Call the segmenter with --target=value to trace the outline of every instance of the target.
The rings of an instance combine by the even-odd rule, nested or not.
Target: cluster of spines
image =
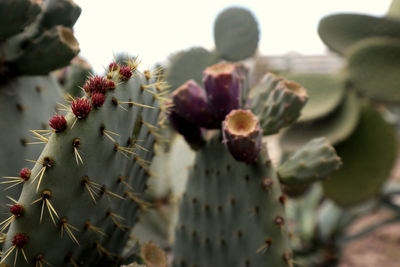
[[[31,130],[38,141],[31,144],[48,143],[50,133],[59,134],[74,126],[77,120],[83,120],[90,115],[91,110],[101,108],[107,97],[107,91],[115,89],[118,84],[125,82],[134,76],[138,63],[136,59],[129,59],[126,65],[120,65],[115,62],[110,63],[106,77],[96,76],[89,77],[82,88],[85,92],[85,96],[81,98],[68,97],[71,106],[62,105],[64,111],[72,111],[75,118],[72,124],[62,115],[55,115],[48,121],[52,130]],[[59,215],[51,201],[53,191],[46,189],[40,192],[40,197],[30,204],[41,204],[40,223],[44,214],[47,210],[54,225],[60,228],[62,236],[65,232],[75,244],[80,245],[74,233],[79,232],[78,228],[68,223],[68,219]],[[135,202],[140,208],[147,208],[147,204],[131,186],[119,177],[118,181],[127,187],[122,196],[107,189],[105,185],[101,185],[89,179],[89,177],[83,177],[82,184],[95,204],[97,198],[103,195],[120,199],[129,199]],[[147,84],[142,84],[140,90],[153,94],[153,100],[157,100],[161,114],[167,112],[165,95],[167,87],[162,77],[158,75],[158,70],[153,71],[145,71],[144,74]],[[120,135],[102,126],[99,132],[114,143],[114,150],[129,158],[133,157],[141,168],[145,169],[147,175],[151,175],[148,168],[149,162],[134,152],[134,148],[148,150],[136,143],[140,140],[128,140],[126,147],[119,145],[113,137]],[[38,192],[46,170],[54,166],[56,162],[50,157],[46,156],[37,161],[29,160],[28,161],[41,164],[43,166],[36,176],[31,179],[31,171],[27,168],[23,168],[20,172],[19,177],[2,177],[8,180],[1,182],[5,184],[12,184],[9,188],[30,180],[33,184],[37,179],[36,194]],[[23,249],[29,240],[28,234],[18,233],[12,237],[12,246],[4,252],[1,258],[1,263],[15,251],[15,263],[20,250],[26,261],[27,259]],[[13,221],[24,214],[24,207],[11,198],[14,203],[10,208],[11,217],[0,223],[1,232],[5,231]],[[131,228],[122,223],[125,219],[109,209],[105,216],[111,219],[115,226],[127,232]],[[162,122],[154,125],[140,118],[139,124],[147,127],[150,134],[157,138],[161,137],[159,130],[164,126]],[[144,108],[156,108],[129,100],[125,101],[119,101],[113,97],[112,103],[126,110],[121,104],[126,104],[130,107],[137,106]],[[80,139],[76,137],[72,143],[73,151],[78,165],[83,163],[83,159],[79,153]],[[103,230],[87,221],[84,230],[93,232],[105,237]],[[96,248],[100,254],[112,255],[98,241]],[[43,255],[35,257],[36,266],[48,264]],[[73,266],[78,266],[75,259],[71,256],[67,259]],[[151,90],[152,86],[155,90]]]

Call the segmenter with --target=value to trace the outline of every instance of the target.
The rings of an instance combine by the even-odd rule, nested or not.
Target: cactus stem
[[[66,218],[62,218],[61,221],[61,236],[62,238],[65,231],[71,239],[79,246],[80,245],[78,241],[72,231],[72,230],[80,232],[78,231],[80,230],[70,224],[69,225]]]
[[[50,201],[51,195],[51,191],[49,190],[44,190],[41,195],[41,197],[31,203],[32,204],[42,201],[42,204],[40,218],[40,222],[42,222],[43,214],[44,210],[44,206],[46,206],[53,222],[56,227],[56,223],[54,217],[55,215],[58,220],[59,218],[59,217],[56,211]],[[54,216],[53,214],[54,212]]]
[[[102,228],[97,227],[90,223],[90,221],[87,221],[85,224],[85,230],[92,231],[97,234],[101,235],[102,236],[108,236],[100,229]]]

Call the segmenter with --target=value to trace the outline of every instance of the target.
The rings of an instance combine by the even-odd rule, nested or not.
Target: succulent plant
[[[205,69],[203,76],[205,89],[202,94],[207,96],[208,110],[214,113],[221,126],[220,130],[206,131],[199,123],[191,122],[203,132],[204,144],[197,148],[194,166],[191,168],[185,193],[180,203],[180,209],[173,249],[174,257],[174,266],[203,266],[254,265],[293,266],[292,253],[289,244],[289,231],[284,210],[285,197],[280,188],[280,182],[306,184],[322,179],[340,166],[340,161],[334,150],[325,139],[314,140],[277,168],[273,166],[265,146],[262,142],[262,135],[277,132],[300,116],[300,111],[308,99],[305,90],[298,84],[270,74],[257,86],[250,90],[249,95],[242,93],[243,85],[232,81],[232,74],[227,76],[225,71],[215,73],[213,79],[227,81],[222,83],[209,83],[210,69],[218,69],[222,66],[218,64]],[[224,63],[224,70],[235,69],[236,63]],[[213,98],[223,94],[229,101],[222,103]],[[191,115],[197,108],[186,105],[186,112]],[[189,100],[192,94],[198,94],[199,87],[194,91],[187,91]],[[231,72],[245,80],[244,72],[239,73]],[[178,109],[182,115],[184,110]]]
[[[399,80],[396,70],[399,66],[400,48],[400,23],[399,0],[393,0],[385,16],[381,17],[359,14],[336,14],[327,16],[320,21],[318,31],[321,38],[332,50],[346,56],[348,62],[346,70],[347,78],[354,88],[364,95],[372,99],[388,103],[400,103],[400,97],[397,87]]]
[[[50,121],[53,130],[33,131],[47,144],[37,160],[32,160],[35,164],[31,171],[29,180],[23,183],[23,189],[19,199],[9,199],[10,204],[21,206],[24,213],[17,216],[12,213],[8,219],[2,223],[4,231],[9,225],[1,262],[11,265],[15,260],[19,266],[38,266],[49,264],[56,266],[108,266],[121,261],[121,253],[129,236],[129,231],[135,223],[139,209],[148,209],[148,204],[141,198],[148,178],[151,174],[149,166],[153,156],[153,145],[159,134],[158,118],[163,100],[164,81],[154,79],[151,71],[147,76],[137,71],[137,61],[129,61],[127,65],[122,65],[108,72],[107,77],[95,76],[89,78],[84,86],[86,96],[71,99],[70,105],[63,105],[68,114],[54,116]],[[105,102],[100,105],[94,105],[97,94],[103,94]],[[58,244],[53,247],[48,244]]]
[[[5,215],[8,211],[6,195],[17,198],[20,190],[17,186],[13,187],[14,180],[23,182],[23,178],[18,175],[23,168],[28,167],[26,160],[36,158],[42,149],[40,143],[44,143],[38,135],[34,136],[29,130],[39,129],[43,130],[48,129],[48,119],[56,110],[57,102],[62,102],[62,90],[54,76],[48,73],[56,69],[68,65],[70,61],[79,51],[78,43],[75,39],[71,28],[79,16],[81,9],[72,1],[62,0],[58,1],[50,0],[44,2],[40,1],[23,0],[11,1],[6,0],[0,2],[0,105],[2,133],[1,150],[0,177],[9,177],[1,180],[0,209],[0,220],[6,219]]]

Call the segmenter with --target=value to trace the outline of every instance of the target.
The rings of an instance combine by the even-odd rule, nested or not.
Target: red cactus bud
[[[82,119],[88,116],[92,108],[90,101],[88,99],[80,98],[76,98],[76,100],[72,102],[71,107],[74,114],[78,119]]]
[[[52,127],[56,132],[60,132],[64,131],[67,127],[67,122],[64,116],[62,115],[55,115],[49,120],[50,124],[49,122],[50,127]]]
[[[12,242],[12,245],[19,249],[21,249],[27,244],[28,240],[28,235],[23,233],[19,233],[19,234],[14,235]]]
[[[115,62],[111,62],[108,67],[109,71],[114,71],[118,69],[119,67],[117,63]]]
[[[11,214],[16,215],[14,216],[19,216],[23,215],[24,211],[23,207],[21,207],[23,206],[19,204],[15,204],[11,206],[10,209]]]
[[[101,93],[96,93],[98,92],[91,94],[92,103],[93,107],[98,108],[99,108],[104,104],[106,97],[106,95]]]
[[[86,92],[94,93],[95,92],[106,93],[106,92],[109,87],[109,82],[106,78],[99,76],[95,76],[88,79],[83,87]]]
[[[132,75],[132,69],[127,66],[121,66],[119,72],[121,79],[125,80],[129,80]]]
[[[108,89],[114,89],[115,87],[115,83],[113,81],[109,80],[107,82]]]
[[[21,179],[22,178],[25,181],[29,180],[29,179],[31,175],[31,170],[27,168],[23,168],[20,172],[19,174]]]

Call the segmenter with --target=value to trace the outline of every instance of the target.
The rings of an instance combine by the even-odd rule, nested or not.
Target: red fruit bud
[[[125,80],[129,80],[132,75],[132,69],[127,66],[121,66],[119,72],[121,79]]]
[[[23,207],[19,204],[15,204],[11,206],[10,209],[11,214],[16,215],[14,216],[19,216],[23,215],[24,211]]]
[[[12,245],[19,249],[21,249],[27,244],[28,240],[28,235],[23,233],[19,233],[14,236],[12,241]]]
[[[27,168],[23,168],[20,172],[19,174],[21,179],[22,178],[25,181],[29,180],[29,179],[31,175],[31,170]]]
[[[91,95],[92,103],[93,107],[98,108],[99,108],[104,104],[106,97],[106,95],[101,93],[94,93]]]
[[[88,79],[83,87],[86,92],[94,93],[95,92],[106,93],[107,89],[109,88],[109,84],[107,79],[103,77],[99,76],[95,76]]]
[[[48,121],[50,121],[49,125],[57,132],[61,132],[65,130],[67,127],[67,122],[64,116],[62,115],[55,115]]]
[[[87,99],[81,98],[77,98],[76,100],[72,102],[71,107],[74,114],[78,119],[82,119],[88,116],[92,108],[90,101]]]
[[[108,68],[110,72],[111,71],[116,71],[118,68],[119,67],[117,63],[115,62],[111,62],[113,63],[110,63]]]

